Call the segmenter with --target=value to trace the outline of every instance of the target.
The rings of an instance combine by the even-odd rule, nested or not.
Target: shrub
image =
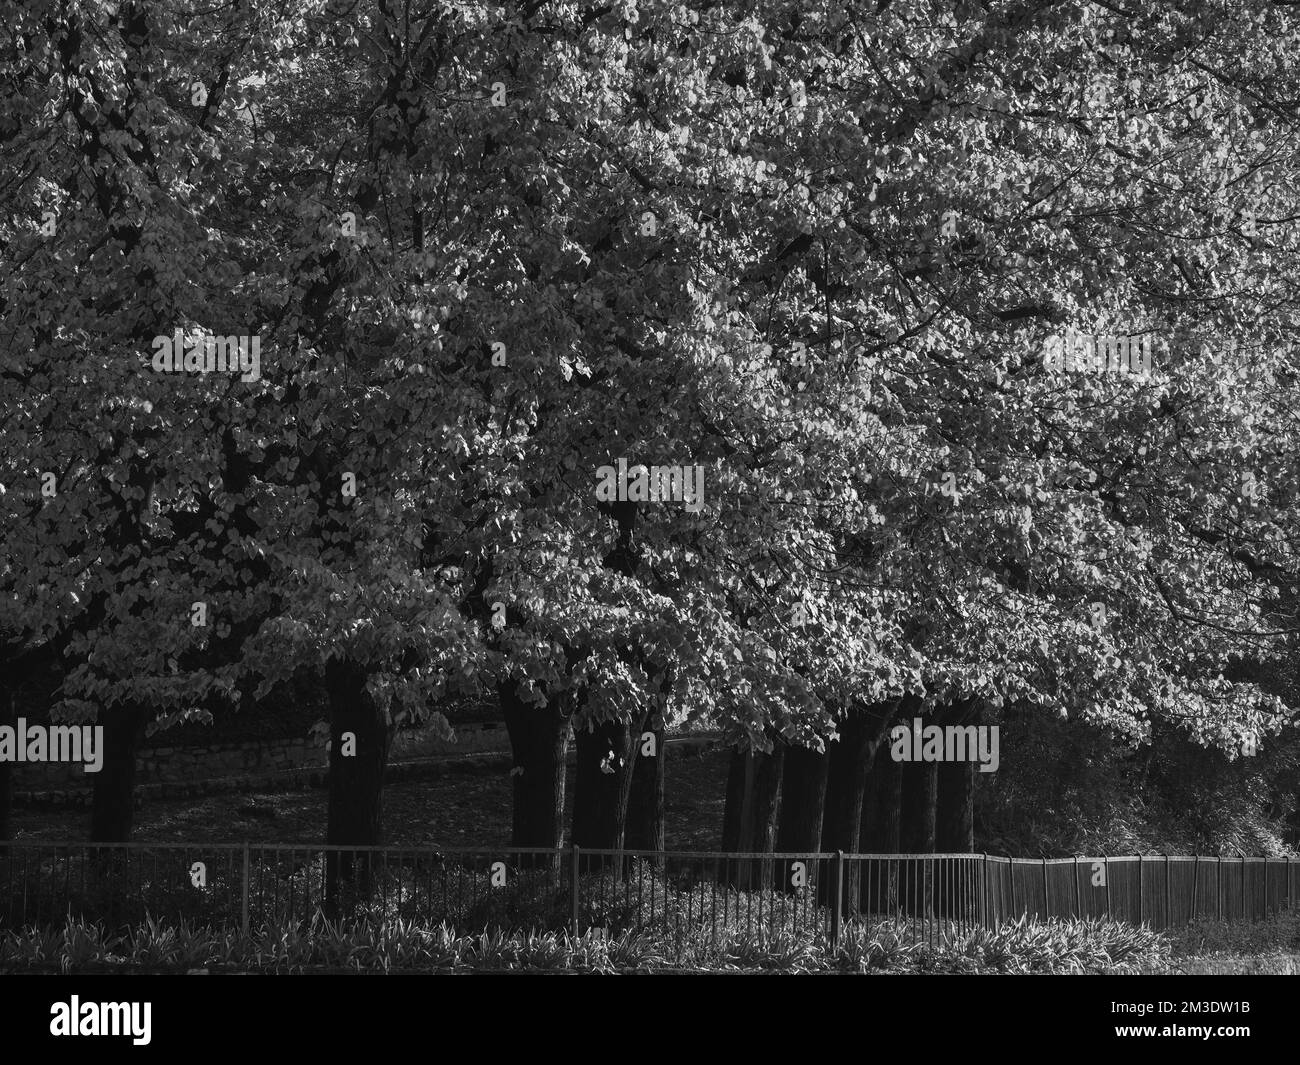
[[[29,927],[0,937],[0,969],[82,971],[94,966],[187,969],[216,966],[250,971],[295,972],[316,968],[385,972],[401,970],[622,971],[705,970],[866,973],[1122,973],[1168,970],[1169,945],[1151,929],[1102,920],[1015,921],[994,930],[933,927],[933,943],[912,943],[904,921],[849,922],[833,948],[822,928],[791,929],[738,922],[610,933],[594,928],[579,936],[551,929],[512,931],[496,927],[467,936],[451,926],[391,918],[345,926],[317,914],[311,921],[259,925],[248,934],[150,917],[118,935],[70,916],[60,928]]]

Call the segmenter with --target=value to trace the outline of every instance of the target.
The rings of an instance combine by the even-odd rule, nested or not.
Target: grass
[[[1284,912],[1257,922],[1232,922],[1208,920],[1198,920],[1167,934],[1173,954],[1177,957],[1236,956],[1258,956],[1300,954],[1300,913]]]
[[[1257,922],[1231,922],[1212,920],[1198,920],[1164,935],[1170,946],[1170,971],[1193,975],[1300,975],[1300,913],[1284,912]]]

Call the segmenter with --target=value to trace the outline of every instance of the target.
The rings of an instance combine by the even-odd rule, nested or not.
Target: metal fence
[[[462,931],[536,928],[660,932],[671,938],[739,932],[815,931],[837,942],[847,921],[894,920],[913,941],[935,941],[941,930],[995,926],[1023,915],[1042,917],[1108,917],[1167,930],[1198,918],[1253,921],[1296,907],[1298,862],[1288,859],[1146,856],[1031,860],[968,854],[863,855],[836,853],[734,854],[703,852],[425,848],[345,848],[336,846],[52,843],[20,841],[0,844],[0,927],[59,924],[69,915],[118,927],[152,916],[244,929],[311,918],[318,912],[343,922],[385,917],[447,923]]]

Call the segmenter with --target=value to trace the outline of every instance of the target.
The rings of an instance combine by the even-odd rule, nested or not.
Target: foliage
[[[1299,496],[1295,349],[1297,266],[1295,14],[1266,0],[1229,5],[883,4],[871,15],[831,2],[450,5],[420,12],[323,0],[266,8],[29,0],[0,50],[0,259],[0,541],[0,655],[16,677],[46,654],[65,667],[55,716],[82,721],[134,702],[165,727],[256,703],[302,675],[347,662],[386,723],[443,722],[441,700],[493,691],[506,678],[535,704],[572,694],[577,723],[640,720],[669,676],[672,715],[717,724],[728,740],[765,748],[771,735],[818,748],[834,733],[837,703],[918,694],[932,704],[965,695],[1087,722],[1128,748],[1171,734],[1231,758],[1289,727],[1291,706],[1257,675],[1295,652]],[[600,505],[592,478],[614,458],[702,465],[707,475],[703,509]],[[1089,332],[1146,332],[1161,341],[1152,378],[1044,370],[1042,344],[1068,325]],[[260,337],[261,377],[152,371],[151,347],[175,331]],[[615,547],[628,551],[632,575],[605,565]]]
[[[1106,733],[1079,721],[1051,718],[1023,709],[1006,714],[1001,727],[1001,744],[1019,755],[1005,762],[976,794],[976,831],[980,850],[1029,857],[1060,857],[1082,854],[1284,855],[1297,808],[1297,742],[1292,729],[1263,746],[1254,758],[1234,758],[1222,751],[1204,748],[1168,724],[1153,728],[1153,744],[1134,750],[1115,745]]]
[[[1122,973],[1163,966],[1168,949],[1148,930],[1095,922],[1018,923],[994,931],[944,932],[935,947],[904,947],[897,925],[848,926],[837,949],[813,932],[695,929],[686,941],[674,943],[644,932],[572,935],[563,931],[487,931],[466,935],[449,926],[390,920],[344,929],[317,916],[309,923],[261,926],[249,934],[148,920],[119,935],[69,919],[62,929],[27,929],[0,933],[0,971],[15,972],[57,965],[62,972],[215,968],[220,970],[290,972],[318,969],[366,971],[463,970],[622,972],[721,970],[774,972],[917,973]]]

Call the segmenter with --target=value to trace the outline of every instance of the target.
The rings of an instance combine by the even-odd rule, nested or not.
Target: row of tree
[[[50,714],[105,726],[108,760],[96,782],[92,839],[129,837],[134,752],[144,731],[239,710],[270,714],[305,677],[325,682],[332,739],[328,842],[366,844],[382,839],[382,777],[393,732],[462,693],[496,693],[514,749],[514,843],[550,847],[562,839],[566,738],[574,728],[577,784],[571,839],[583,847],[662,844],[663,759],[640,758],[644,737],[681,723],[717,726],[734,747],[723,845],[759,849],[969,846],[971,767],[892,769],[880,744],[899,715],[994,722],[1011,706],[1083,720],[1121,744],[1142,745],[1155,725],[1229,752],[1248,750],[1287,726],[1290,708],[1261,677],[1286,667],[1297,633],[1297,148],[1294,8],[1273,3],[884,2],[873,13],[829,0],[398,5],[391,0],[224,6],[202,13],[172,2],[26,0],[0,47],[0,537],[0,713],[52,675]],[[1066,329],[1156,338],[1151,377],[1044,368],[1043,343]],[[597,499],[596,470],[617,462],[703,466],[704,507]],[[261,375],[153,372],[153,340],[184,334],[260,338]],[[0,764],[0,834],[8,834],[9,766]]]

